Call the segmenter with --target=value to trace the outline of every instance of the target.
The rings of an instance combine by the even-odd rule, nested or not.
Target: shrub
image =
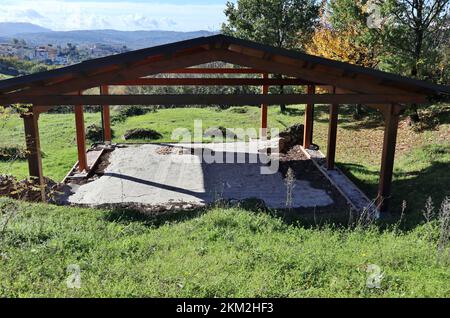
[[[121,122],[125,121],[127,117],[138,116],[146,114],[146,113],[155,111],[155,109],[151,107],[133,106],[128,106],[124,107],[120,107],[119,111],[116,115],[112,116],[112,122]]]
[[[234,113],[243,114],[248,112],[248,108],[244,107],[233,107],[229,109],[229,111]]]

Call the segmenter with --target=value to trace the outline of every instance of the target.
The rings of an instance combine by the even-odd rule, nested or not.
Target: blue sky
[[[218,30],[225,19],[223,12],[227,0],[167,0],[163,1],[143,0],[21,0],[0,0],[0,22],[28,22],[40,25],[55,30],[111,29],[131,31],[136,30],[156,30],[154,29],[181,31],[206,30]]]

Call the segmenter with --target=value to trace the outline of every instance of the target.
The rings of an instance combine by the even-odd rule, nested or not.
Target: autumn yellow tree
[[[306,51],[310,54],[353,64],[371,68],[376,67],[378,62],[372,50],[358,40],[360,33],[355,27],[350,27],[344,31],[338,31],[326,26],[322,26],[315,31],[311,42]]]
[[[367,1],[361,0],[332,0],[328,1],[323,1],[320,10],[320,25],[316,28],[310,43],[307,47],[307,52],[311,54],[358,65],[366,67],[375,67],[378,63],[377,57],[378,45],[377,37],[378,33],[374,29],[369,27],[368,22],[370,12],[367,6]]]
[[[329,1],[323,1],[320,13],[320,26],[316,28],[310,42],[306,47],[306,52],[310,54],[365,67],[376,68],[379,62],[378,58],[379,54],[380,43],[377,38],[378,33],[367,25],[368,12],[365,6],[365,1],[359,0],[333,0]],[[355,110],[354,117],[358,119],[361,115],[361,105],[356,105]]]
[[[366,67],[375,68],[378,63],[375,53],[360,41],[357,40],[360,35],[359,31],[354,27],[350,27],[344,31],[339,31],[331,29],[330,27],[322,26],[315,31],[310,44],[307,49],[307,53],[318,56],[362,66]],[[356,119],[361,119],[362,105],[355,105],[353,117]]]

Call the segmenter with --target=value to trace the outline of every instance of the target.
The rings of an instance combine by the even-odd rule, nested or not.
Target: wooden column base
[[[76,132],[76,136],[78,155],[78,168],[79,172],[88,171],[87,159],[86,156],[85,133],[83,106],[81,105],[75,105],[75,114]]]
[[[378,191],[377,202],[380,212],[387,212],[389,207],[389,203],[391,195],[391,190],[395,153],[398,125],[401,108],[396,105],[389,105],[388,111],[384,112],[385,129],[384,134],[383,147],[381,163],[380,177]]]
[[[267,125],[268,120],[267,119],[268,109],[268,105],[266,104],[261,104],[261,132],[260,130],[261,137],[266,137],[267,135],[267,131],[268,123]],[[269,86],[267,85],[263,85],[262,90],[262,94],[267,95],[269,90]],[[263,79],[268,79],[268,75],[267,73],[263,73],[262,76]]]
[[[28,154],[28,163],[29,173],[30,177],[38,178],[40,189],[42,202],[46,200],[45,191],[45,182],[43,174],[41,153],[40,144],[38,121],[38,115],[34,113],[34,106],[33,108],[33,112],[21,115],[24,120],[24,125],[26,142],[26,146]]]
[[[314,104],[306,104],[305,110],[304,131],[303,147],[308,148],[311,146],[313,137],[312,138],[313,130],[313,120]],[[315,86],[313,85],[308,85],[307,92],[309,94],[314,94],[315,92]]]
[[[337,136],[338,111],[338,104],[331,104],[330,107],[329,121],[328,140],[327,148],[326,165],[327,169],[330,170],[334,169],[335,163],[336,142]]]
[[[103,105],[102,108],[103,128],[102,126],[103,132],[103,136],[105,144],[109,145],[110,144],[112,139],[111,128],[110,109],[109,105]],[[100,87],[100,94],[103,95],[108,95],[109,93],[109,87],[106,85],[104,85]]]

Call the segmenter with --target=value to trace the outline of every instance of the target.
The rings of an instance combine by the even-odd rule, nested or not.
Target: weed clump
[[[244,114],[248,112],[248,109],[245,107],[231,107],[229,111],[233,113]]]
[[[4,146],[0,147],[0,161],[5,161],[22,160],[27,158],[27,151],[24,147],[17,145],[6,145],[8,146]]]
[[[4,196],[9,197],[15,199],[33,202],[38,202],[42,201],[41,187],[40,187],[38,178],[32,177],[22,180],[17,180],[17,178],[13,176],[9,175],[0,175],[0,196]],[[48,199],[53,197],[56,193],[58,184],[54,181],[48,178],[44,178],[44,188],[45,194]]]

